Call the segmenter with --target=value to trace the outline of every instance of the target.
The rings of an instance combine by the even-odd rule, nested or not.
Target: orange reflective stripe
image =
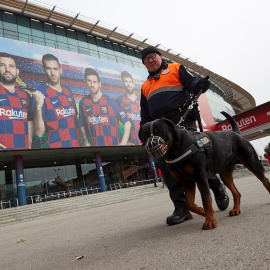
[[[148,99],[149,94],[153,95],[154,93],[153,92],[158,90],[162,91],[166,91],[170,89],[177,89],[178,86],[180,91],[184,87],[179,78],[179,73],[178,71],[180,67],[180,64],[172,63],[174,64],[169,64],[167,69],[161,71],[160,74],[160,78],[158,79],[150,78],[143,83],[142,88],[142,92],[144,96]],[[166,71],[169,70],[168,74]]]

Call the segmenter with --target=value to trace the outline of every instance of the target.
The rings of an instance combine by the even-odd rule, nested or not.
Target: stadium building
[[[208,131],[215,130],[215,124],[225,119],[219,112],[226,111],[232,114],[239,114],[255,107],[255,100],[249,93],[236,84],[179,53],[173,51],[153,42],[136,35],[77,14],[72,14],[53,6],[32,1],[12,0],[1,0],[0,5],[0,52],[8,53],[16,59],[16,63],[19,73],[15,83],[23,90],[31,94],[45,83],[47,78],[42,65],[42,57],[46,54],[52,54],[59,60],[62,71],[60,80],[61,86],[69,89],[74,98],[76,107],[79,112],[79,103],[85,96],[89,95],[89,90],[84,80],[84,73],[87,68],[95,70],[99,74],[102,93],[109,97],[113,102],[126,92],[121,76],[122,72],[127,72],[132,75],[138,101],[140,97],[140,88],[148,74],[141,60],[140,51],[150,45],[156,46],[168,62],[177,62],[182,64],[194,75],[200,78],[209,75],[211,83],[210,90],[200,97],[199,102],[204,130]],[[39,138],[34,131],[31,150],[18,148],[8,149],[2,147],[0,153],[0,195],[1,207],[15,206],[30,203],[44,201],[52,198],[85,192],[110,190],[124,184],[133,183],[139,183],[152,177],[148,166],[149,161],[144,148],[137,143],[122,146],[113,144],[94,145],[95,138],[89,141],[90,147],[49,147],[46,143],[48,133]],[[126,114],[139,123],[139,101],[132,112]],[[115,128],[121,136],[124,132],[124,124],[118,122]],[[97,124],[105,118],[93,116],[90,120]],[[3,119],[0,134],[5,134],[7,127]],[[100,110],[105,115],[109,109],[106,103]],[[0,112],[8,114],[4,109],[2,98],[0,102]],[[0,144],[5,145],[1,140]]]

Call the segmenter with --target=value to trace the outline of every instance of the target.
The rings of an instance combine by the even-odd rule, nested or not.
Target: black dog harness
[[[209,178],[210,178],[214,175],[213,170],[213,153],[212,142],[210,138],[207,134],[195,131],[194,133],[193,144],[180,153],[177,157],[173,159],[165,160],[167,164],[176,164],[182,162],[188,158],[192,155],[199,151],[200,152],[205,152],[207,156],[208,174]]]

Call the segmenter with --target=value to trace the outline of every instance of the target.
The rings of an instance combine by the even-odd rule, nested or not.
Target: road
[[[168,227],[165,223],[165,219],[173,210],[167,191],[134,200],[68,214],[45,218],[11,225],[7,227],[0,227],[1,270],[23,269],[54,269],[125,270],[194,269],[220,270],[225,269],[270,269],[270,197],[267,191],[260,182],[253,175],[235,180],[236,185],[242,195],[242,210],[241,215],[234,217],[229,217],[228,213],[232,206],[232,198],[230,193],[230,205],[228,209],[222,212],[214,205],[215,215],[218,222],[218,228],[207,231],[201,230],[204,218],[193,213],[193,219],[178,225]],[[196,202],[201,206],[199,193],[197,193]],[[75,260],[77,256],[83,256],[83,258]],[[270,180],[269,171],[267,175]]]

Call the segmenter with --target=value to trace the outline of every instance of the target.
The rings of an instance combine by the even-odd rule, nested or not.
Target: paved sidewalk
[[[172,213],[173,208],[167,191],[140,197],[127,201],[84,210],[77,212],[60,214],[0,227],[1,270],[30,270],[34,269],[47,270],[67,270],[154,270],[175,269],[232,270],[244,269],[269,270],[270,260],[269,244],[270,240],[270,198],[268,193],[261,183],[254,175],[235,179],[236,186],[242,195],[241,199],[242,203],[241,215],[234,217],[229,217],[228,213],[233,204],[231,194],[229,209],[220,212],[214,203],[215,216],[218,222],[218,228],[207,231],[202,231],[203,217],[193,214],[193,219],[176,226],[166,226],[165,221],[166,217]],[[196,204],[201,205],[201,199],[198,192],[196,198]],[[270,180],[270,173],[266,174]]]
[[[112,204],[135,199],[141,197],[163,192],[168,192],[167,188],[162,190],[162,183],[159,183],[156,189],[153,184],[142,185],[129,188],[124,188],[116,190],[85,195],[73,197],[69,197],[46,202],[46,201],[29,205],[23,206],[4,209],[0,209],[0,226],[7,226],[7,225],[34,219],[43,218],[47,216],[57,215],[61,214],[66,213],[76,212],[88,209],[99,207],[106,205]]]

